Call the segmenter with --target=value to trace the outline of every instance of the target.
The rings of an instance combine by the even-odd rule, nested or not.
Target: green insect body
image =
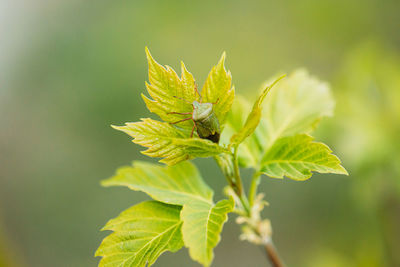
[[[216,143],[220,142],[219,141],[220,135],[220,127],[219,122],[216,116],[213,111],[213,103],[200,103],[194,100],[193,104],[193,110],[192,119],[194,122],[199,137],[204,139],[208,139]]]
[[[187,113],[170,112],[169,114],[192,115],[191,117],[171,123],[172,124],[176,124],[185,121],[189,120],[193,120],[194,123],[191,134],[191,137],[193,137],[195,127],[197,132],[200,138],[210,140],[215,143],[218,143],[220,138],[220,127],[218,119],[215,114],[213,110],[213,105],[217,103],[202,103],[194,100],[191,104],[193,108],[193,112]]]

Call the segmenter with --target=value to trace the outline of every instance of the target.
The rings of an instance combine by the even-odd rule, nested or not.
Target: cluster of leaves
[[[101,256],[100,266],[151,266],[164,251],[176,252],[184,246],[188,248],[190,256],[204,266],[209,266],[213,258],[213,248],[218,244],[223,225],[227,220],[229,213],[242,207],[236,198],[230,197],[214,203],[213,192],[204,181],[196,167],[187,160],[199,157],[216,157],[217,161],[223,154],[235,158],[242,167],[254,168],[256,173],[276,178],[286,177],[297,180],[304,180],[310,178],[313,172],[347,174],[338,159],[325,144],[315,142],[309,134],[323,116],[331,115],[334,105],[329,89],[326,85],[311,77],[304,70],[297,71],[285,79],[281,76],[273,82],[268,82],[251,109],[245,98],[238,96],[234,104],[235,91],[233,87],[231,73],[224,68],[225,53],[209,74],[200,95],[197,91],[195,80],[182,62],[180,78],[170,66],[164,67],[157,63],[146,49],[149,66],[149,82],[146,87],[151,99],[142,95],[149,110],[159,116],[162,121],[147,118],[142,121],[114,127],[133,137],[133,142],[147,148],[143,153],[151,157],[161,157],[160,161],[168,166],[136,161],[130,166],[120,168],[114,176],[102,182],[104,186],[125,186],[133,190],[145,192],[154,200],[138,204],[121,213],[117,218],[110,220],[103,229],[114,232],[105,238],[97,251],[95,256]],[[182,115],[176,113],[192,113],[192,101],[201,101],[205,103],[213,103],[213,112],[218,120],[222,135],[219,144],[195,135],[190,137],[195,121],[189,120],[174,124],[182,119]],[[248,214],[250,218],[258,215]]]
[[[312,77],[304,70],[297,70],[288,77],[279,82],[270,92],[263,106],[260,123],[252,135],[241,144],[238,150],[239,158],[239,163],[242,167],[251,168],[272,178],[281,178],[286,177],[296,180],[305,180],[311,177],[311,171],[316,171],[322,173],[328,173],[347,174],[346,170],[340,165],[340,161],[325,144],[313,141],[313,138],[309,135],[315,128],[322,117],[332,115],[335,104],[328,85]],[[228,143],[229,137],[241,130],[242,125],[248,125],[246,118],[250,105],[245,98],[238,96],[228,117],[228,123],[223,136],[223,142]],[[250,113],[249,118],[254,118]]]
[[[209,265],[213,257],[213,249],[219,241],[219,234],[224,223],[227,219],[227,214],[233,210],[234,204],[232,199],[222,200],[215,204],[213,200],[213,192],[202,179],[196,167],[191,162],[186,162],[170,167],[165,167],[143,162],[135,161],[132,167],[120,168],[115,176],[103,182],[103,186],[126,186],[133,190],[139,190],[145,192],[155,200],[141,203],[121,213],[117,218],[110,221],[103,229],[115,231],[104,240],[96,255],[104,257],[100,265],[109,266],[145,266],[147,262],[150,266],[157,259],[160,254],[167,250],[174,252],[180,249],[184,245],[189,248],[191,257],[205,265]]]
[[[197,157],[208,157],[217,155],[224,152],[226,149],[208,140],[197,138],[190,138],[191,128],[192,130],[194,121],[186,121],[178,124],[179,128],[170,124],[183,119],[182,115],[175,113],[190,113],[193,109],[191,103],[194,101],[200,101],[200,97],[195,88],[196,84],[192,74],[186,68],[183,62],[181,64],[181,70],[182,74],[180,79],[173,69],[168,66],[164,67],[157,63],[146,48],[147,57],[149,65],[149,78],[150,84],[146,83],[146,87],[148,92],[153,99],[150,99],[143,95],[142,96],[149,110],[159,116],[164,122],[157,121],[149,118],[144,119],[140,122],[128,123],[124,126],[114,128],[125,132],[134,138],[133,142],[148,148],[143,154],[153,157],[160,157],[165,158],[159,161],[168,165],[173,165],[183,161]],[[225,56],[224,54],[217,65],[213,67],[208,77],[202,90],[202,101],[205,103],[216,103],[213,107],[214,112],[218,119],[220,124],[223,125],[234,99],[234,89],[231,85],[232,79],[230,72],[226,72],[224,65]]]

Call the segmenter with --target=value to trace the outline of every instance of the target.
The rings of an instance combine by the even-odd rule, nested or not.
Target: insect
[[[200,138],[210,140],[215,143],[218,143],[220,138],[220,127],[218,119],[214,113],[213,109],[213,105],[218,103],[219,99],[214,103],[202,103],[202,97],[198,91],[196,84],[195,85],[195,89],[197,93],[200,97],[200,102],[194,101],[191,103],[181,98],[174,96],[174,97],[182,100],[189,104],[193,106],[193,111],[184,113],[174,112],[170,112],[166,114],[192,115],[192,116],[169,124],[175,124],[189,120],[193,120],[194,124],[191,133],[191,137],[193,137],[195,127]]]

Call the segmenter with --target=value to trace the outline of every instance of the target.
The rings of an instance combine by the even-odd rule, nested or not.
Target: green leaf
[[[186,134],[168,123],[160,122],[148,118],[141,121],[142,122],[126,123],[126,126],[112,126],[116,129],[126,133],[134,138],[133,142],[148,148],[147,150],[142,153],[151,157],[163,157],[163,159],[159,161],[169,165],[173,165],[185,160],[197,157],[208,157],[220,154],[221,153],[226,152],[226,149],[208,140],[194,137],[195,138],[187,138]]]
[[[227,220],[227,214],[233,210],[234,206],[233,198],[228,200],[223,200],[214,205],[206,202],[195,201],[185,204],[182,210],[181,217],[184,222],[182,228],[182,232],[185,246],[189,248],[189,252],[191,257],[205,266],[209,266],[214,258],[213,249],[220,241],[220,233],[222,230],[223,225]]]
[[[201,102],[208,103],[216,103],[213,107],[214,112],[219,121],[219,124],[222,126],[225,122],[227,113],[228,113],[232,105],[235,95],[235,91],[232,85],[232,77],[230,71],[226,71],[224,64],[226,55],[225,51],[217,65],[213,67],[208,76],[201,92],[203,98]]]
[[[231,111],[228,113],[227,120],[223,133],[222,132],[220,143],[224,145],[230,145],[230,139],[233,135],[241,130],[246,121],[246,114],[248,114],[251,108],[250,104],[242,95],[236,95]],[[260,149],[256,137],[252,136],[239,146],[239,164],[242,166],[257,166],[259,159],[257,157],[257,153]],[[258,134],[257,127],[254,134]]]
[[[173,166],[167,167],[140,161],[134,161],[132,167],[122,167],[118,169],[116,175],[102,182],[102,186],[126,186],[133,190],[138,190],[144,192],[156,200],[166,203],[179,205],[183,205],[188,202],[194,200],[207,203],[212,203],[213,192],[203,180],[200,175],[196,167],[191,162],[183,162]]]
[[[146,83],[146,87],[149,94],[153,99],[148,98],[142,94],[142,96],[149,110],[159,116],[163,121],[170,122],[175,122],[191,116],[189,115],[186,116],[177,114],[171,114],[171,112],[188,113],[193,111],[192,102],[201,100],[195,89],[195,81],[191,73],[186,68],[183,62],[181,62],[181,78],[179,78],[175,71],[169,66],[164,67],[155,61],[146,46],[146,52],[149,68],[149,83]],[[180,128],[191,130],[193,126],[193,121],[190,120],[179,123]]]
[[[348,174],[346,170],[340,165],[340,161],[324,143],[314,142],[311,136],[304,134],[300,134],[294,136],[282,138],[276,141],[273,145],[265,154],[261,161],[261,172],[273,178],[283,178],[284,176],[296,180],[306,180],[312,176],[311,170],[321,173],[325,173]]]
[[[102,230],[110,230],[114,232],[105,238],[96,252],[96,256],[102,256],[99,266],[113,266],[128,267],[132,266],[141,267],[153,265],[156,260],[163,252],[168,251],[175,252],[182,248],[183,244],[181,230],[182,221],[180,219],[181,206],[170,205],[154,201],[148,201],[136,205],[121,213],[117,218],[110,220]]]
[[[273,88],[265,102],[265,107],[263,111],[263,120],[264,124],[263,131],[264,138],[263,147],[267,147],[271,145],[279,138],[301,133],[307,133],[314,129],[316,125],[323,116],[332,116],[335,103],[328,84],[324,83],[309,75],[307,71],[303,70],[297,70]]]
[[[213,194],[212,190],[205,184],[196,167],[191,162],[185,162],[172,166],[161,166],[149,163],[135,161],[132,167],[124,167],[119,169],[116,175],[109,179],[102,182],[103,186],[128,186],[130,189],[143,191],[156,200],[170,204],[183,205],[181,216],[183,223],[182,230],[183,238],[192,258],[206,266],[211,263],[213,256],[212,249],[216,246],[219,241],[219,234],[227,217],[226,214],[233,209],[233,200],[223,200],[214,205],[212,198]],[[193,224],[196,228],[190,229]],[[191,232],[196,229],[196,233]],[[198,238],[197,242],[194,238]]]
[[[260,162],[268,149],[280,138],[297,134],[306,133],[310,133],[315,127],[322,117],[333,115],[334,101],[329,88],[327,84],[322,82],[311,76],[304,70],[297,70],[272,88],[264,102],[263,107],[261,120],[253,135],[245,140],[239,147],[239,163],[244,167],[252,167],[258,170]],[[244,109],[239,112],[233,113],[234,117],[229,117],[228,125],[231,125],[243,119],[235,117],[243,115]],[[245,100],[241,100],[243,107],[249,106]],[[226,138],[223,134],[222,139]]]
[[[264,89],[259,97],[255,102],[253,106],[252,110],[248,116],[246,122],[245,122],[243,127],[237,133],[231,137],[231,145],[235,146],[241,143],[254,132],[260,122],[261,118],[262,107],[262,103],[272,87],[280,80],[286,76],[287,75],[283,75],[276,79],[273,83],[269,85]]]

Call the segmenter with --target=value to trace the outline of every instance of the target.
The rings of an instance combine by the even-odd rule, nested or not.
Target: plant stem
[[[264,248],[267,255],[273,267],[284,267],[284,265],[278,254],[276,249],[271,239],[270,239],[264,243]]]
[[[244,193],[242,181],[240,176],[240,172],[238,163],[237,150],[238,147],[236,145],[234,148],[233,158],[234,172],[235,183],[237,187],[237,192],[236,192],[242,204],[245,211],[248,216],[251,216],[251,209],[249,203],[245,194]]]
[[[255,199],[257,193],[257,189],[259,184],[261,175],[260,172],[255,172],[253,175],[251,182],[250,188],[249,191],[249,201],[250,207],[252,207],[254,203],[254,199]]]
[[[238,193],[237,191],[239,198],[242,194],[243,196],[243,185],[241,180],[239,167],[238,165],[237,150],[237,146],[235,146],[234,149],[233,158],[234,172],[234,176],[237,188],[238,188]]]
[[[237,153],[238,153],[237,147],[235,145],[233,153],[226,157],[215,157],[218,164],[225,175],[230,186],[241,203],[243,208],[244,216],[250,219],[253,218],[252,209],[257,192],[257,188],[259,184],[261,173],[257,172],[253,175],[249,192],[250,203],[243,189],[243,184],[241,179],[238,161]],[[284,265],[278,254],[276,249],[274,246],[270,237],[266,238],[260,231],[260,229],[253,224],[248,225],[252,227],[257,235],[264,240],[262,244],[263,244],[266,254],[269,260],[273,267],[284,267]],[[259,217],[257,222],[261,222]]]

